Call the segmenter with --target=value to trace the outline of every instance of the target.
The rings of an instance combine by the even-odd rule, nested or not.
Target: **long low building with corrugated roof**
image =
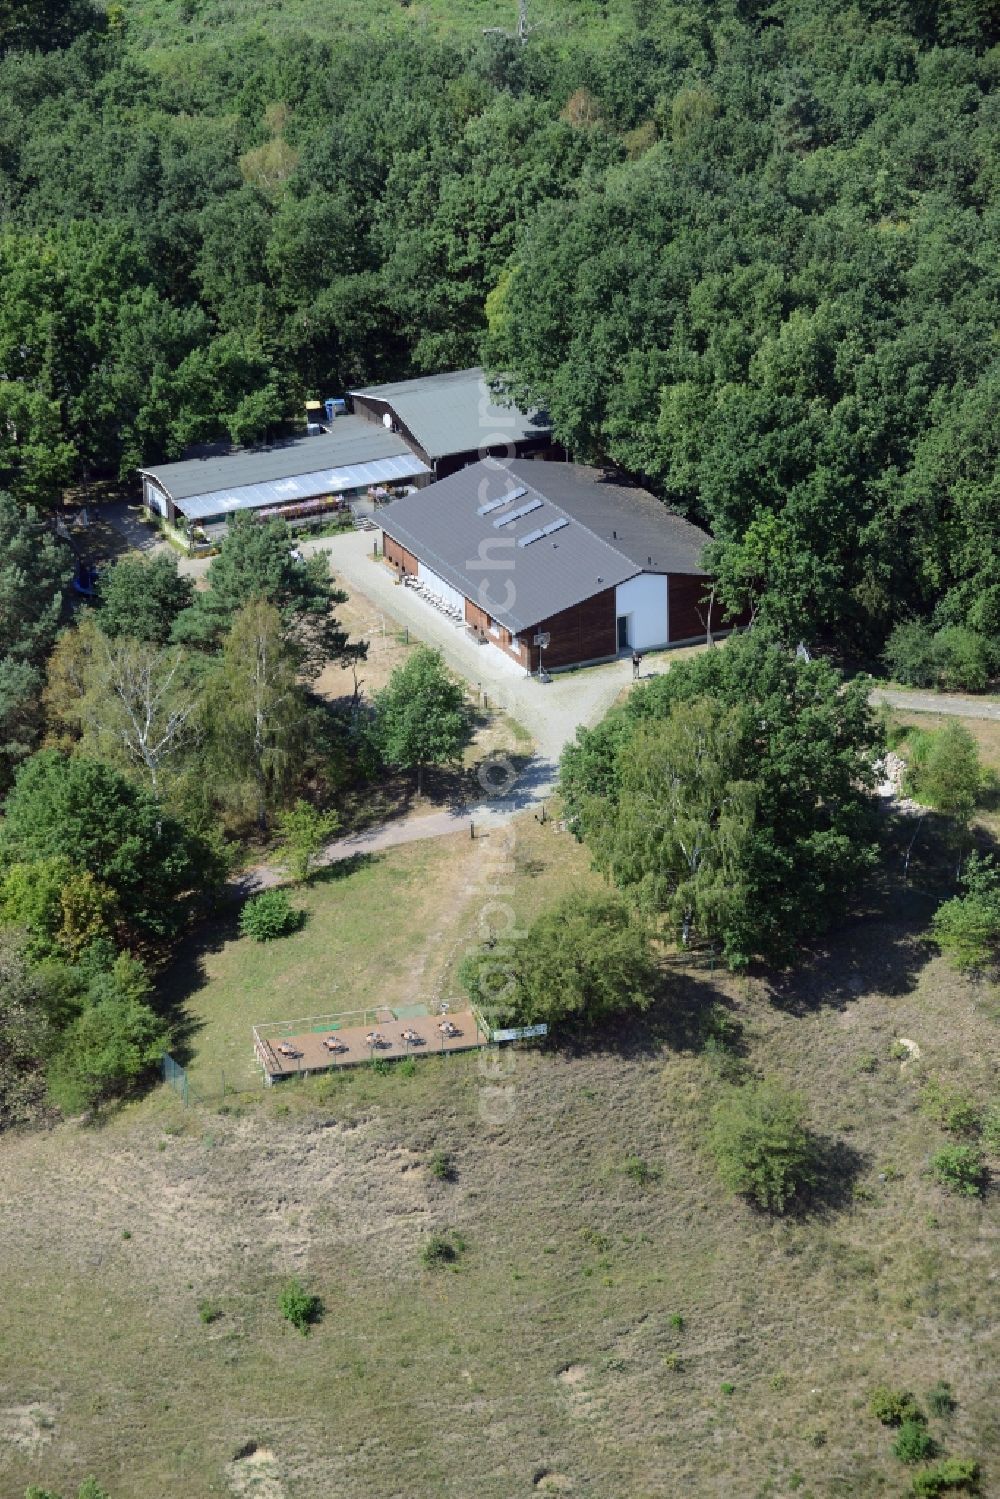
[[[215,453],[141,469],[145,507],[175,524],[181,519],[209,531],[226,524],[234,511],[280,511],[323,498],[350,500],[374,488],[390,488],[428,481],[431,470],[400,435],[355,416],[336,416],[323,433],[290,439],[250,450]]]

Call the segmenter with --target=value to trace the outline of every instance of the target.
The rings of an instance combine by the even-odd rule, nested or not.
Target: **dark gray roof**
[[[516,407],[502,405],[491,395],[481,367],[424,377],[348,392],[351,396],[370,397],[387,403],[424,451],[433,459],[495,447],[532,436],[545,437],[552,431],[547,416],[538,412],[527,414]]]
[[[644,492],[606,483],[598,471],[579,466],[524,460],[478,463],[388,506],[379,517],[384,530],[428,567],[516,634],[644,571],[700,574],[696,557],[709,538]],[[551,534],[519,544],[551,526]],[[515,519],[501,526],[496,522],[523,510]],[[622,536],[621,544],[611,536],[616,529]],[[495,504],[509,494],[509,504]]]
[[[329,434],[295,438],[254,449],[219,454],[144,468],[140,472],[157,480],[174,501],[320,472],[345,469],[383,459],[411,456],[411,450],[401,436],[357,416],[337,416]],[[426,472],[425,467],[414,458],[413,473]]]
[[[547,497],[644,571],[705,576],[699,559],[711,539],[704,531],[671,511],[645,489],[614,483],[592,468],[580,465],[555,463],[546,465],[544,486]],[[537,472],[538,464],[529,460],[512,461],[509,471],[523,477]]]

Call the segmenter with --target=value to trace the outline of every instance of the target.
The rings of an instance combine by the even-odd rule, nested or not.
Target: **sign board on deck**
[[[540,1037],[546,1035],[548,1030],[547,1024],[537,1024],[530,1026],[495,1030],[491,1032],[491,1041],[495,1043]]]

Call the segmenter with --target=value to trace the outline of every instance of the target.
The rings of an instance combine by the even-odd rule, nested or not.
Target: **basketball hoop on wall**
[[[539,681],[544,682],[549,680],[548,674],[545,670],[543,663],[544,652],[550,644],[551,637],[550,632],[543,631],[536,634],[533,639],[533,643],[539,648]]]

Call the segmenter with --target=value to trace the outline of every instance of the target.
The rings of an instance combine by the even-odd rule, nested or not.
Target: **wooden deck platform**
[[[255,1044],[258,1060],[265,1072],[265,1081],[271,1083],[296,1075],[305,1075],[369,1063],[375,1059],[396,1060],[406,1057],[476,1049],[486,1044],[489,1039],[470,1010],[447,1015],[456,1033],[448,1035],[440,1029],[444,1018],[439,1014],[397,1019],[386,1009],[372,1025],[343,1026],[311,1030],[304,1033],[260,1036]],[[327,1038],[338,1040],[341,1050],[331,1050],[324,1043]],[[375,1031],[381,1039],[378,1044],[371,1044],[368,1038]],[[404,1032],[412,1032],[418,1039],[406,1041]]]

